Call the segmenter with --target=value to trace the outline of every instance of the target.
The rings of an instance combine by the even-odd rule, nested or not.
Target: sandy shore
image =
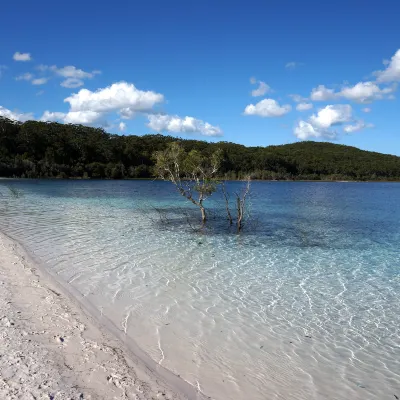
[[[202,395],[177,377],[168,381],[166,371],[159,371],[135,355],[119,340],[115,338],[94,319],[85,312],[78,302],[74,302],[61,286],[32,263],[23,252],[20,247],[4,235],[0,233],[0,399],[7,399],[141,399],[204,399]]]

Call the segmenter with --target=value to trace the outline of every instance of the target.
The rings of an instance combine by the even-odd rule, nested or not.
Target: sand
[[[0,399],[52,399],[56,400],[69,399],[204,399],[201,394],[177,377],[171,377],[166,370],[160,370],[137,356],[98,321],[86,312],[79,303],[74,301],[64,288],[31,261],[17,244],[4,235],[0,233]]]

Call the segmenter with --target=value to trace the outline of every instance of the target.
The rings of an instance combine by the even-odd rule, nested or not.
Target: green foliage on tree
[[[162,135],[124,136],[109,134],[100,128],[94,128],[78,125],[28,121],[22,124],[0,116],[0,177],[117,179],[148,178],[158,176],[155,166],[154,152],[165,150],[170,143],[177,142],[176,138]],[[245,179],[249,176],[253,179],[288,180],[400,180],[400,157],[364,151],[348,146],[319,142],[300,142],[282,146],[250,147],[227,142],[211,143],[194,140],[178,140],[186,154],[192,153],[193,165],[199,165],[199,157],[208,160],[216,150],[220,149],[221,161],[218,171],[218,179]]]
[[[174,184],[181,195],[190,201],[200,209],[203,224],[207,218],[204,205],[204,201],[215,192],[218,184],[216,178],[222,159],[222,150],[216,149],[211,155],[204,155],[200,151],[193,149],[187,152],[179,142],[172,142],[167,144],[166,149],[154,152],[153,157],[155,161],[154,171],[159,178],[170,181]]]

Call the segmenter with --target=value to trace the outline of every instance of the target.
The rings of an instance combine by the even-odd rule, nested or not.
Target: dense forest
[[[30,121],[22,123],[0,117],[0,177],[46,178],[79,178],[110,179],[153,178],[154,152],[165,148],[167,144],[178,139],[162,135],[124,136],[106,133],[103,129],[76,125]],[[258,147],[248,147],[228,142],[210,143],[203,141],[179,139],[182,146],[187,150],[195,149],[205,154],[210,154],[220,147],[223,153],[223,161],[220,171],[220,176],[227,179],[242,179],[249,175],[254,179],[291,180],[400,180],[400,157],[365,151],[352,147],[328,143],[310,141],[278,146]]]

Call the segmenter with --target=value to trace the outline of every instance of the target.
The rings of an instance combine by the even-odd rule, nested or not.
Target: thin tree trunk
[[[242,225],[243,212],[242,203],[240,197],[237,197],[237,211],[238,215],[237,222],[237,229],[238,233],[241,231]]]
[[[244,215],[245,210],[246,198],[250,190],[250,183],[251,181],[249,176],[247,179],[247,184],[244,190],[243,195],[236,193],[237,203],[237,211],[238,215],[237,224],[237,231],[239,234],[242,228],[242,223]]]
[[[200,203],[199,207],[200,207],[201,214],[202,218],[202,222],[204,225],[207,219],[206,212],[204,206]]]
[[[222,190],[225,200],[226,209],[227,213],[228,220],[229,220],[231,226],[233,224],[233,220],[232,216],[230,212],[229,205],[229,199],[228,194],[226,191],[225,185],[226,184],[222,183]]]

